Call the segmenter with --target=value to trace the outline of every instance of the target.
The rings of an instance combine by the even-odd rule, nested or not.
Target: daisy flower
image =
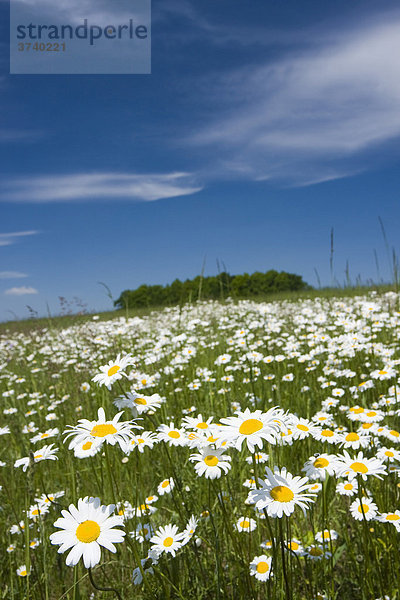
[[[150,431],[142,431],[139,435],[135,435],[128,443],[125,448],[125,451],[129,453],[136,448],[142,454],[147,446],[151,450],[158,441],[157,435]]]
[[[390,523],[395,526],[396,530],[400,533],[400,510],[395,510],[397,511],[386,513],[381,513],[377,518],[380,522],[389,523]]]
[[[381,475],[387,475],[386,468],[378,458],[365,458],[361,450],[356,457],[352,458],[344,449],[344,455],[338,457],[338,460],[336,468],[337,475],[341,477],[346,477],[351,480],[359,475],[365,480],[371,475],[376,477],[382,479]]]
[[[220,449],[214,449],[210,446],[200,449],[199,453],[193,454],[191,455],[189,460],[192,462],[196,462],[195,469],[197,475],[204,476],[209,479],[221,478],[222,471],[226,474],[231,467],[230,463],[231,457],[223,454],[224,450]]]
[[[39,433],[29,440],[33,443],[35,443],[44,439],[58,435],[59,431],[57,428],[47,429],[44,433]]]
[[[326,442],[330,444],[334,444],[339,443],[341,439],[339,433],[332,430],[328,428],[322,428],[324,429],[319,428],[319,430],[312,433],[312,437],[316,440],[322,442]]]
[[[53,525],[62,530],[51,534],[50,539],[52,544],[60,545],[58,553],[69,551],[66,561],[67,566],[75,566],[82,556],[85,568],[93,567],[101,561],[101,545],[115,554],[116,548],[114,544],[122,542],[126,532],[115,528],[123,523],[123,516],[113,515],[115,505],[102,506],[99,498],[87,497],[78,500],[77,509],[72,503],[69,507],[69,511],[65,510],[61,511],[62,516]]]
[[[89,437],[84,439],[79,443],[78,443],[73,446],[74,456],[80,459],[93,456],[99,452],[101,448],[101,445],[96,444],[94,439]]]
[[[115,361],[110,361],[107,365],[99,367],[101,372],[93,377],[91,381],[97,382],[99,386],[104,385],[110,390],[114,382],[122,378],[122,377],[127,375],[122,371],[128,366],[134,364],[133,360],[130,354],[126,354],[123,358],[119,353]]]
[[[338,534],[335,530],[331,530],[325,529],[325,530],[317,532],[315,536],[316,541],[322,544],[323,542],[327,542],[336,540],[338,538]]]
[[[301,440],[307,437],[316,433],[320,432],[321,428],[313,423],[307,419],[303,418],[299,418],[291,414],[290,421],[290,428],[292,429],[294,438]]]
[[[182,545],[186,545],[193,537],[198,525],[199,519],[192,515],[189,520],[187,525],[184,531],[183,532]]]
[[[272,444],[276,444],[277,436],[282,429],[286,429],[283,419],[283,413],[282,409],[272,408],[264,414],[260,409],[253,412],[246,408],[244,412],[238,410],[235,416],[220,419],[222,424],[220,430],[222,439],[232,442],[237,450],[240,450],[244,441],[245,441],[250,452],[254,452],[256,446],[262,448],[264,440]]]
[[[255,557],[250,564],[250,575],[255,577],[258,581],[267,581],[272,575],[271,562],[272,564],[272,558],[265,555],[260,555]]]
[[[89,441],[93,443],[93,446],[100,446],[105,442],[111,445],[118,443],[122,450],[123,450],[130,439],[134,436],[133,429],[142,429],[133,421],[118,422],[123,413],[121,412],[114,416],[111,422],[106,420],[104,408],[98,408],[98,421],[90,421],[86,419],[82,419],[78,421],[78,425],[68,427],[64,434],[67,434],[65,439],[74,436],[69,445],[69,449],[73,449],[78,444]]]
[[[350,481],[339,482],[336,487],[336,492],[340,495],[353,496],[357,494],[358,488],[358,483],[356,479],[354,479]]]
[[[381,447],[377,452],[377,458],[382,461],[386,461],[390,463],[395,462],[400,462],[400,451],[393,448]]]
[[[268,467],[266,467],[266,480],[259,479],[260,489],[250,491],[248,497],[250,502],[255,504],[256,508],[260,510],[265,509],[269,516],[281,518],[284,514],[288,516],[293,513],[296,505],[300,506],[304,512],[308,508],[308,503],[313,502],[315,495],[308,492],[308,478],[304,477],[294,476],[287,472],[285,467],[280,470],[278,467],[274,467],[274,472]]]
[[[263,452],[258,452],[248,457],[246,457],[246,461],[249,465],[253,463],[253,458],[254,458],[257,464],[262,464],[267,462],[269,457],[269,455]]]
[[[133,416],[135,418],[150,411],[154,411],[159,408],[164,401],[164,399],[156,393],[150,396],[142,395],[132,391],[123,396],[118,398],[113,402],[118,409],[130,408]]]
[[[353,450],[357,450],[360,448],[365,448],[369,446],[371,442],[371,438],[369,434],[364,433],[360,435],[359,433],[355,432],[350,432],[342,434],[341,439],[341,447],[348,448],[352,448]]]
[[[363,520],[363,513],[367,521],[374,519],[377,515],[378,511],[377,505],[370,499],[366,497],[362,497],[361,504],[359,499],[356,499],[350,506],[350,512],[354,519],[361,521]]]
[[[160,425],[157,430],[158,432],[158,439],[167,443],[173,446],[182,446],[186,445],[186,436],[184,428],[176,428],[173,422],[170,422],[169,426],[164,424]]]
[[[307,477],[312,480],[316,480],[318,479],[324,481],[327,475],[334,475],[337,459],[336,455],[331,455],[325,453],[312,457],[311,456],[302,469],[306,474]]]
[[[297,539],[292,538],[291,541],[286,542],[285,549],[299,556],[303,556],[304,554],[304,549],[300,541]]]
[[[34,464],[43,460],[58,460],[58,458],[55,454],[58,450],[58,448],[54,448],[54,443],[43,447],[35,452],[33,455]],[[25,473],[30,463],[30,457],[23,457],[25,458],[17,459],[14,464],[14,467],[18,467],[22,466]]]
[[[17,568],[16,572],[18,576],[23,577],[27,577],[29,574],[27,570],[27,568],[25,564]]]
[[[163,495],[167,493],[170,493],[175,486],[175,483],[172,477],[171,479],[166,479],[161,482],[158,486],[157,489],[157,493],[161,495]]]
[[[210,417],[205,421],[200,413],[196,418],[188,416],[183,419],[182,423],[183,427],[190,429],[199,430],[203,432],[208,430],[213,419],[213,417]]]
[[[240,517],[236,523],[235,526],[236,530],[240,532],[244,532],[248,533],[251,532],[256,529],[257,525],[256,521],[254,519],[246,517]]]
[[[177,551],[181,548],[184,535],[183,533],[178,533],[178,527],[175,525],[168,525],[164,527],[161,526],[156,532],[155,535],[151,537],[150,541],[152,544],[152,550],[156,552],[159,555],[165,552],[171,554],[174,558]]]

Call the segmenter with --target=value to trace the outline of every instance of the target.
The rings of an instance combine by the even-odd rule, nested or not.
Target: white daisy
[[[184,535],[183,533],[178,533],[178,527],[175,525],[168,525],[158,529],[155,534],[150,540],[152,544],[152,550],[154,551],[159,555],[165,552],[170,554],[174,557],[177,551],[181,548]]]
[[[296,505],[300,506],[304,512],[309,508],[308,503],[313,502],[315,495],[308,492],[308,478],[304,477],[294,476],[287,472],[285,467],[280,470],[278,467],[274,467],[274,472],[268,467],[266,467],[266,480],[259,479],[260,489],[250,491],[248,498],[250,502],[255,504],[256,508],[260,510],[265,509],[269,516],[281,518],[284,514],[288,516],[293,513]]]
[[[79,499],[77,509],[72,503],[69,507],[69,511],[61,510],[63,516],[56,521],[53,526],[63,529],[50,535],[50,543],[59,545],[58,554],[70,550],[65,563],[69,566],[75,566],[82,556],[86,568],[93,567],[100,562],[101,554],[101,545],[115,554],[116,548],[113,544],[122,542],[126,532],[113,528],[123,524],[123,516],[113,515],[115,505],[102,506],[99,498],[87,497]]]
[[[255,557],[250,564],[250,575],[255,577],[258,581],[267,581],[272,575],[271,562],[272,564],[272,558],[265,555],[260,555]]]
[[[134,364],[133,360],[130,354],[126,354],[123,358],[119,353],[115,361],[110,361],[107,365],[99,367],[101,372],[93,377],[92,381],[96,382],[100,385],[105,385],[109,389],[111,389],[112,384],[126,375],[123,371],[127,366]]]
[[[362,497],[361,504],[358,498],[350,505],[350,512],[354,519],[361,521],[365,518],[367,521],[372,520],[377,516],[378,510],[377,506],[371,499],[366,497]]]
[[[237,450],[240,450],[244,441],[246,441],[249,452],[254,452],[256,445],[261,449],[265,440],[272,444],[276,444],[277,437],[281,430],[286,430],[286,426],[284,422],[284,414],[281,409],[273,408],[264,413],[260,410],[252,412],[248,409],[243,412],[238,410],[235,416],[220,419],[222,424],[220,430],[222,439],[232,442]]]
[[[94,446],[100,446],[105,442],[111,445],[119,444],[122,450],[129,441],[134,436],[133,429],[142,429],[133,421],[129,421],[119,422],[119,419],[123,413],[121,412],[115,415],[113,419],[109,422],[105,416],[104,408],[98,408],[98,420],[90,421],[86,419],[82,419],[78,421],[78,425],[68,427],[64,434],[67,434],[65,439],[74,436],[69,445],[69,449],[73,449],[77,445],[88,441],[92,442]]]
[[[199,452],[191,455],[189,461],[196,462],[195,469],[196,473],[200,476],[204,475],[204,476],[209,479],[221,478],[222,471],[226,474],[231,467],[230,463],[231,457],[223,454],[224,450],[220,449],[214,449],[210,446],[201,448]]]

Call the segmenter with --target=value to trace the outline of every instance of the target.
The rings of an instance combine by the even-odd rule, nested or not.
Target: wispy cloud
[[[140,13],[141,3],[136,2],[136,7],[131,0],[103,0],[58,0],[56,3],[51,0],[12,0],[21,7],[34,8],[36,15],[41,13],[47,17],[51,15],[56,19],[60,19],[72,23],[81,24],[84,18],[90,18],[91,22],[103,26],[108,25],[116,20],[126,20],[133,17],[140,18]]]
[[[39,231],[33,230],[28,230],[30,231],[25,231],[5,233],[0,233],[0,246],[8,246],[13,244],[17,242],[20,237],[30,236],[35,235],[39,233]]]
[[[23,278],[27,277],[27,274],[15,271],[0,271],[0,280],[7,279],[16,279]]]
[[[240,172],[255,179],[278,178],[304,183],[333,179],[357,172],[367,164],[366,152],[400,136],[400,16],[397,12],[367,26],[358,26],[336,35],[329,33],[328,41],[280,60],[240,70],[225,76],[212,92],[215,106],[215,119],[189,138],[192,144],[217,149],[222,159],[215,171]]]
[[[5,290],[4,293],[6,295],[13,295],[17,296],[30,295],[38,294],[39,292],[35,288],[31,287],[22,286],[20,287],[15,287]]]
[[[203,189],[191,174],[185,173],[153,174],[107,173],[89,173],[85,174],[53,175],[20,178],[6,181],[0,196],[1,201],[38,203],[107,200],[117,199],[139,201],[151,201],[193,194]]]
[[[0,129],[0,143],[34,142],[40,139],[45,135],[44,132],[32,130],[4,129]]]

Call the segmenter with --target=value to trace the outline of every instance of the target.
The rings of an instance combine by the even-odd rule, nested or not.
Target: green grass
[[[185,411],[194,406],[193,416],[213,417],[214,423],[233,413],[236,406],[265,412],[275,405],[307,419],[318,413],[334,387],[345,390],[337,408],[328,408],[336,429],[358,430],[360,423],[351,421],[339,407],[360,405],[367,411],[389,392],[397,377],[399,318],[396,301],[384,295],[391,287],[378,287],[371,300],[377,304],[376,312],[363,311],[358,298],[366,289],[320,290],[269,297],[261,308],[260,302],[205,303],[160,311],[102,312],[96,322],[91,316],[67,317],[3,324],[0,333],[0,393],[3,397],[0,427],[9,425],[11,433],[1,436],[0,460],[6,463],[1,469],[0,518],[2,597],[11,600],[86,600],[94,590],[81,560],[75,569],[66,566],[65,559],[48,540],[62,509],[86,496],[98,496],[104,504],[127,501],[136,508],[149,496],[158,494],[157,511],[144,519],[155,528],[174,523],[182,532],[192,514],[200,520],[195,535],[199,545],[189,542],[174,558],[162,555],[153,575],[145,576],[145,585],[135,586],[130,576],[140,557],[145,559],[151,544],[126,540],[113,555],[103,549],[101,565],[92,572],[98,586],[116,588],[124,599],[262,600],[269,599],[315,600],[319,594],[332,600],[370,600],[387,594],[393,600],[400,598],[398,575],[398,533],[391,523],[355,521],[348,509],[356,497],[341,496],[336,492],[337,477],[327,477],[312,507],[304,515],[298,507],[289,519],[262,519],[246,502],[248,490],[242,483],[256,475],[248,450],[227,449],[232,465],[229,473],[213,481],[197,476],[190,455],[198,451],[187,447],[169,447],[162,441],[142,454],[135,450],[126,457],[118,446],[109,446],[91,458],[77,459],[61,433],[82,418],[96,420],[98,407],[103,407],[109,420],[118,412],[112,401],[131,385],[145,395],[159,394],[167,400],[153,415],[145,414],[141,423],[148,432],[172,421],[179,427]],[[342,448],[308,437],[288,445],[264,443],[263,451],[269,454],[268,466],[286,467],[292,475],[304,475],[303,466],[315,453],[342,454]],[[400,509],[400,491],[395,471],[381,480],[371,477],[359,484],[383,513]],[[123,379],[109,390],[92,383],[91,378],[118,353],[134,355],[136,380]],[[315,542],[315,534],[324,528],[337,530],[338,539],[322,549],[333,554],[321,560],[296,556],[281,549],[289,539],[297,538],[306,549]],[[45,460],[32,465],[25,473],[13,463],[44,444],[56,443],[58,461]],[[38,495],[65,492],[41,519],[34,521],[25,514]],[[263,553],[273,558],[273,577],[263,584],[250,575],[250,561]],[[384,427],[399,431],[396,398],[392,407],[381,406]],[[396,437],[390,440],[375,433],[363,454],[375,457],[378,443],[396,448]],[[375,369],[382,369],[388,360],[396,373],[389,381],[370,378]],[[234,530],[239,518],[252,516],[257,526],[251,534]],[[252,363],[246,353],[253,350],[265,356],[283,355],[282,361]],[[36,433],[57,426],[59,435],[34,444],[29,441]],[[162,479],[173,477],[176,484],[172,492],[162,496],[156,492]],[[15,570],[23,564],[33,567],[29,578],[18,577]],[[125,532],[134,530],[140,519],[134,516],[125,521]],[[227,352],[233,357],[227,365],[215,365],[216,358]],[[26,533],[10,534],[11,527],[24,520]],[[259,543],[274,538],[277,548],[264,550]],[[97,599],[118,597],[113,591],[94,593]],[[370,379],[374,386],[356,394],[359,384]],[[148,316],[140,325],[128,321],[132,316]],[[32,421],[38,431],[23,433]],[[91,382],[88,393],[80,389],[83,382]],[[38,548],[30,549],[31,539],[39,539]],[[17,408],[16,414],[3,414],[6,408]],[[130,420],[130,410],[125,410],[122,420]],[[343,373],[347,368],[355,373],[347,378]],[[12,552],[5,551],[10,544],[16,545]],[[281,378],[292,373],[293,381]],[[322,388],[324,381],[336,383]]]

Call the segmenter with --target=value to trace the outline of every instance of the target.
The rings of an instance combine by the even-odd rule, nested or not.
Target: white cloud
[[[0,200],[7,201],[39,203],[122,199],[124,200],[151,201],[193,194],[203,189],[195,181],[193,175],[186,173],[154,174],[106,173],[89,173],[86,174],[51,175],[22,178],[6,181],[0,196]]]
[[[23,286],[19,287],[15,287],[5,290],[4,293],[6,295],[14,295],[18,296],[27,295],[37,294],[40,292],[34,288],[32,287]]]
[[[36,235],[40,232],[35,230],[30,230],[28,231],[15,232],[5,233],[0,233],[0,246],[7,246],[13,244],[21,237]]]
[[[0,271],[0,279],[12,279],[23,278],[27,277],[27,274],[15,271]]]
[[[33,142],[43,137],[44,133],[40,131],[30,130],[6,129],[0,129],[0,143],[29,142]]]
[[[334,40],[331,32],[328,41],[280,60],[240,70],[225,77],[220,88],[213,90],[216,119],[189,139],[198,146],[212,146],[223,158],[217,167],[226,171],[235,171],[237,166],[255,179],[266,178],[294,179],[300,183],[326,180],[347,175],[363,168],[367,151],[400,136],[400,19],[398,12],[379,22],[338,34]]]

